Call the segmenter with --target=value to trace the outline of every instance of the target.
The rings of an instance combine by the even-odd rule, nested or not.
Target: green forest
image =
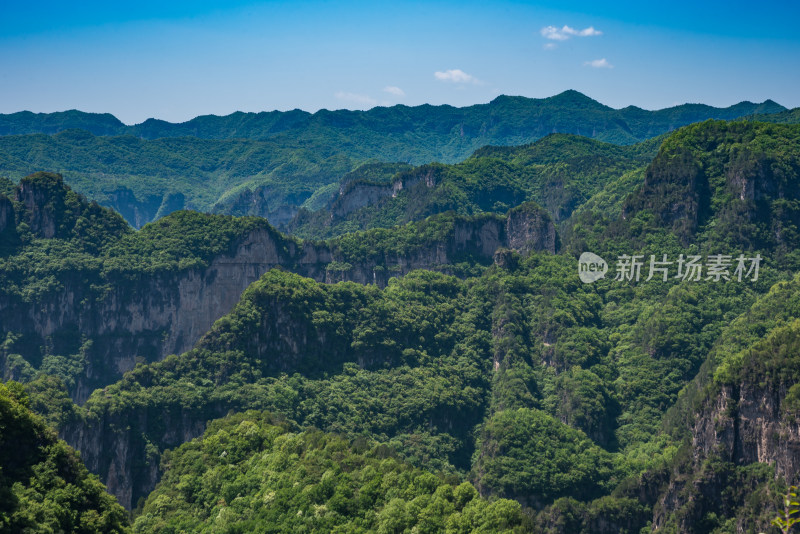
[[[25,112],[0,115],[0,174],[16,181],[36,171],[60,172],[73,189],[117,211],[136,228],[179,209],[189,209],[242,216],[255,215],[268,218],[276,227],[286,228],[302,207],[313,211],[334,198],[337,186],[355,178],[369,178],[370,171],[346,176],[363,165],[398,162],[415,165],[437,162],[449,164],[460,162],[485,145],[507,146],[528,144],[553,132],[587,136],[606,142],[627,145],[651,139],[680,126],[707,119],[733,119],[757,114],[781,122],[792,122],[786,108],[770,100],[757,104],[744,102],[722,109],[693,103],[651,112],[632,107],[616,110],[573,90],[543,99],[501,96],[489,103],[459,108],[448,106],[396,106],[365,111],[325,110],[312,114],[298,110],[285,112],[239,113],[223,116],[206,115],[178,124],[153,119],[128,127],[111,115],[72,111],[44,114]],[[515,205],[510,198],[500,198],[507,204],[502,211]]]
[[[200,117],[183,125],[150,121],[128,128],[106,114],[3,115],[0,129],[0,255],[0,530],[11,532],[312,532],[773,533],[789,487],[798,484],[800,435],[800,129],[791,112],[770,103],[729,108],[716,121],[705,106],[656,111],[607,108],[573,91],[542,102],[506,97],[472,108],[377,108],[368,112],[302,112]],[[416,129],[446,113],[474,133],[460,147],[445,144],[449,129],[421,138],[406,134],[419,154],[381,145],[379,134],[393,131],[400,114]],[[524,130],[521,123],[480,130],[488,114],[520,116],[525,109],[559,121],[582,114],[581,131]],[[149,188],[159,206],[139,224],[114,209],[101,175],[136,195]],[[251,188],[254,180],[270,189],[271,214],[294,205],[282,224],[236,208],[235,191]],[[591,284],[580,281],[578,257],[590,251],[608,263],[607,275]],[[641,257],[641,277],[618,276],[623,257]],[[702,276],[680,275],[689,258],[701,258]],[[580,136],[614,116],[627,124]],[[335,148],[348,135],[365,143],[349,152]],[[739,256],[752,268],[737,278]],[[728,262],[715,277],[712,258]],[[688,125],[668,131],[678,116]]]

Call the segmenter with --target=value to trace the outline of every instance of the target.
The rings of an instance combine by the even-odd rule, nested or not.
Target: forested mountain
[[[19,383],[11,382],[7,384],[0,383],[0,529],[4,532],[34,532],[121,533],[127,531],[128,517],[120,505],[108,494],[96,476],[88,473],[78,454],[57,437],[41,418],[30,411],[28,394]]]
[[[218,530],[293,532],[304,530],[334,532],[395,532],[409,530],[432,532],[513,532],[529,522],[517,502],[502,499],[490,502],[481,498],[470,483],[416,469],[399,459],[391,447],[361,438],[352,439],[317,431],[291,432],[291,426],[266,414],[250,412],[213,422],[202,439],[183,445],[167,459],[171,467],[159,489],[148,497],[134,527],[134,532],[151,532],[175,528],[193,531],[211,525]],[[204,480],[216,479],[215,487],[207,487]]]
[[[16,180],[35,171],[57,171],[79,192],[119,212],[136,228],[174,211],[186,208],[203,211],[229,212],[240,215],[249,214],[267,216],[276,224],[288,221],[300,205],[319,189],[332,183],[357,166],[357,160],[342,150],[268,140],[262,141],[244,139],[214,140],[191,138],[176,138],[145,140],[128,135],[111,137],[95,136],[84,130],[67,130],[54,135],[0,136],[0,173]],[[246,209],[236,209],[236,202],[244,202]]]
[[[375,178],[359,176],[343,181],[338,193],[327,205],[313,212],[303,208],[287,226],[292,234],[307,238],[327,237],[369,228],[394,226],[445,211],[468,215],[487,212],[504,212],[510,207],[526,201],[534,201],[547,210],[556,223],[562,223],[578,208],[613,181],[622,177],[641,177],[646,166],[658,152],[663,136],[630,146],[620,146],[573,135],[551,134],[531,144],[517,147],[483,147],[459,165],[430,164],[410,169],[390,177]]]
[[[402,275],[413,269],[428,269],[464,275],[489,265],[499,247],[518,251],[543,250],[555,252],[560,244],[551,218],[534,204],[523,204],[503,215],[483,214],[465,218],[449,212],[401,227],[347,235],[327,242],[305,242],[277,233],[266,220],[178,211],[135,232],[115,213],[74,193],[57,174],[37,173],[6,190],[11,197],[0,194],[0,336],[4,342],[0,360],[2,377],[26,380],[45,374],[61,378],[76,401],[83,402],[92,390],[114,381],[138,362],[156,361],[169,354],[187,351],[216,320],[234,306],[244,289],[270,269],[278,266],[324,282],[348,280],[385,286],[391,277]]]
[[[456,108],[450,106],[378,107],[368,111],[324,110],[312,114],[296,110],[287,112],[237,113],[224,117],[202,116],[178,125],[152,119],[135,126],[124,126],[112,116],[71,111],[49,114],[18,113],[0,116],[0,174],[17,180],[36,171],[58,171],[77,191],[115,210],[136,227],[183,208],[228,214],[265,216],[276,226],[285,226],[302,206],[313,210],[332,197],[342,176],[366,162],[402,162],[415,165],[460,162],[485,145],[518,145],[532,142],[552,133],[582,135],[617,144],[631,144],[655,137],[690,123],[711,118],[732,119],[748,115],[784,112],[785,108],[769,100],[757,105],[746,101],[724,109],[690,103],[652,112],[631,106],[617,111],[573,90],[543,99],[501,96],[487,104]]]
[[[306,214],[305,232],[333,237],[317,242],[283,235],[261,218],[177,212],[135,231],[116,214],[74,193],[58,175],[44,173],[0,185],[0,315],[3,375],[24,382],[30,407],[52,424],[132,514],[136,532],[287,530],[608,533],[672,532],[677,533],[768,532],[786,488],[800,477],[798,334],[800,330],[800,126],[752,121],[706,121],[647,142],[623,147],[569,135],[553,135],[521,147],[485,147],[462,163],[416,166],[373,163],[349,175],[321,211]],[[589,285],[579,278],[577,256],[588,250],[607,260],[609,273]],[[623,256],[641,255],[641,277],[615,277]],[[675,276],[693,255],[702,259],[702,276]],[[347,195],[359,186],[370,191],[364,204]],[[671,276],[647,276],[658,259]],[[737,261],[751,268],[736,274]]]
[[[339,144],[347,138],[360,140],[353,155],[357,157],[377,157],[386,161],[398,160],[418,164],[433,160],[451,163],[461,160],[483,145],[508,145],[523,144],[554,132],[582,135],[620,144],[628,144],[653,137],[687,124],[711,118],[730,120],[747,115],[779,113],[787,109],[771,100],[758,104],[743,102],[723,109],[699,104],[685,104],[651,112],[634,106],[616,110],[573,90],[569,90],[551,97],[538,99],[502,95],[487,103],[457,108],[445,105],[375,107],[367,111],[321,110],[313,114],[299,110],[252,113],[237,112],[226,116],[200,116],[183,123],[173,123],[151,118],[140,124],[127,126],[109,114],[84,113],[76,110],[45,114],[22,112],[0,116],[0,135],[52,134],[71,129],[83,129],[95,135],[131,135],[145,139],[172,137],[194,137],[202,139],[283,139],[325,144]]]
[[[40,133],[53,134],[70,129],[80,129],[88,131],[95,135],[118,135],[122,133],[125,126],[120,120],[110,114],[89,113],[76,110],[48,113],[36,113],[25,111],[9,114],[0,114],[0,135],[22,135]]]
[[[755,121],[794,124],[800,123],[800,108],[794,108],[792,109],[774,113],[758,114],[746,117],[746,119]]]

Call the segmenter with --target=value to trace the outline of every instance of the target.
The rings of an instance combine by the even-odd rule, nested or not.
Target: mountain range
[[[129,146],[130,161],[107,159],[107,169],[137,169],[146,146],[153,170],[189,161],[198,174],[227,154],[256,147],[263,160],[295,150],[270,139],[159,138],[151,140],[73,130],[0,137],[6,148],[36,141],[53,167],[0,183],[0,448],[0,529],[123,532],[273,531],[635,533],[769,532],[790,487],[800,478],[800,361],[800,129],[789,110],[747,110],[743,119],[700,121],[624,144],[568,133],[545,132],[516,146],[481,146],[453,162],[351,161],[317,189],[298,179],[283,191],[302,191],[281,230],[262,217],[181,210],[177,191],[155,220],[137,229],[111,208],[71,187],[84,181],[58,170]],[[607,261],[607,276],[588,284],[579,277],[579,256],[588,251]],[[573,115],[591,117],[596,106],[572,91]],[[641,258],[641,277],[625,276],[625,258]],[[170,160],[157,154],[177,154],[176,146],[196,157]],[[686,264],[700,259],[701,276],[689,276]],[[736,275],[738,261],[751,267]]]
[[[182,208],[228,214],[262,216],[284,229],[301,207],[313,210],[332,198],[343,176],[366,162],[400,162],[413,165],[460,162],[485,145],[525,145],[554,132],[579,135],[621,145],[644,141],[691,123],[708,119],[732,119],[759,114],[787,113],[787,109],[770,100],[758,104],[743,102],[723,109],[692,103],[652,112],[631,106],[615,110],[573,90],[543,99],[501,96],[488,103],[460,108],[448,106],[396,106],[365,111],[338,110],[237,113],[226,116],[203,116],[178,124],[153,119],[128,127],[109,114],[93,114],[74,111],[45,114],[22,112],[0,116],[0,175],[16,180],[38,171],[58,171],[74,189],[121,213],[135,227]]]

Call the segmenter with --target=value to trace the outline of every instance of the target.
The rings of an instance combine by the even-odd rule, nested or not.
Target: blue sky
[[[449,104],[459,106],[487,102],[500,94],[546,97],[573,88],[611,107],[638,106],[652,110],[690,101],[725,106],[744,100],[761,101],[770,98],[788,107],[800,107],[800,3],[790,2],[613,2],[379,2],[281,1],[267,2],[157,1],[144,0],[128,5],[110,2],[52,3],[0,1],[0,114],[24,110],[46,112],[70,109],[112,113],[130,125],[151,117],[180,122],[198,115],[280,109],[364,109],[377,105]]]

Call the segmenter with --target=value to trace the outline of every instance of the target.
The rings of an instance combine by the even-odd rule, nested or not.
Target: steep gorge
[[[441,217],[430,224],[438,224],[436,238],[409,244],[404,250],[380,249],[357,255],[347,250],[346,241],[304,242],[282,235],[264,222],[233,239],[226,251],[213,257],[207,264],[177,270],[164,268],[131,274],[102,273],[102,258],[91,268],[66,269],[60,273],[56,287],[31,299],[12,293],[0,293],[0,322],[3,336],[17,336],[16,348],[2,350],[2,376],[20,379],[18,371],[8,365],[8,353],[17,350],[36,369],[49,354],[81,354],[83,369],[70,393],[75,401],[83,404],[93,389],[114,382],[139,362],[151,362],[189,350],[217,319],[232,309],[245,289],[270,269],[280,268],[326,283],[345,281],[385,286],[391,278],[419,268],[450,272],[456,262],[491,263],[495,252],[502,247],[524,252],[532,250],[556,251],[559,241],[553,224],[547,215],[532,204],[511,211],[507,216]],[[19,221],[28,225],[39,239],[62,238],[65,215],[57,200],[69,192],[62,184],[53,186],[58,195],[35,179],[22,183],[15,202]],[[0,197],[0,208],[6,220],[14,220],[13,203]],[[392,230],[384,230],[384,243],[393,244]],[[351,238],[351,242],[369,238],[369,233]]]

